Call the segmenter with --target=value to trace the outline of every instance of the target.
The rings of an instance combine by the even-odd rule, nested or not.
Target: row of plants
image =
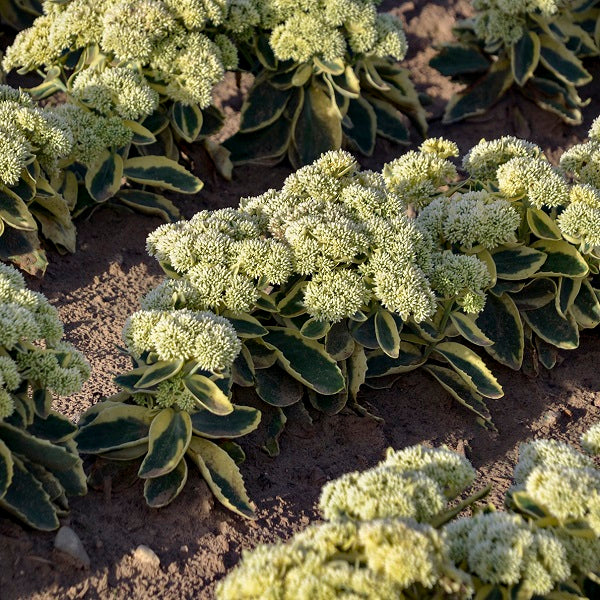
[[[540,440],[521,445],[512,485],[505,497],[506,511],[496,511],[492,505],[475,504],[489,493],[491,485],[463,497],[476,478],[476,471],[465,458],[445,448],[437,449],[415,446],[398,451],[388,450],[386,459],[367,471],[346,474],[322,487],[319,507],[325,521],[311,526],[288,541],[244,551],[241,563],[217,585],[217,600],[301,600],[313,598],[423,599],[427,598],[528,599],[569,600],[598,597],[600,593],[600,472],[592,458],[559,441]],[[600,454],[600,428],[598,424],[582,437],[583,448],[591,454]],[[473,510],[471,516],[456,516],[470,506]]]

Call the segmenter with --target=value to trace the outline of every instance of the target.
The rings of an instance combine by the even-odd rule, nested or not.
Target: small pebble
[[[59,529],[55,538],[54,545],[56,549],[68,555],[77,561],[82,566],[87,569],[91,564],[90,559],[80,539],[74,531],[69,526],[64,526]]]
[[[157,569],[160,567],[160,559],[152,549],[147,546],[143,545],[139,545],[134,552],[133,555],[134,560],[141,566],[148,568]]]

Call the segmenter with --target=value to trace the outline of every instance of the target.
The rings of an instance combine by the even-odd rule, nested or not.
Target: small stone
[[[160,559],[152,549],[145,545],[139,545],[134,552],[133,555],[134,560],[141,566],[147,568],[158,569],[160,566]]]
[[[69,526],[64,526],[59,529],[55,538],[54,545],[56,549],[68,555],[75,560],[82,566],[87,569],[90,567],[90,559],[80,539],[74,531]]]
[[[187,554],[189,551],[189,547],[186,545],[182,545],[180,548],[180,552],[183,554]]]

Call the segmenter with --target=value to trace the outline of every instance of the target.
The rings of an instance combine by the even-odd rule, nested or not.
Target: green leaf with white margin
[[[269,333],[261,339],[267,346],[275,350],[282,366],[290,375],[310,388],[322,394],[334,394],[342,390],[345,386],[345,380],[337,364],[326,352],[324,346],[316,341],[304,337],[299,331],[282,327],[268,327]]]
[[[276,364],[269,368],[259,370],[255,372],[256,390],[257,395],[265,402],[273,406],[282,407],[286,407],[299,402],[302,398],[304,393],[304,389],[301,382],[297,380]]]
[[[461,312],[451,312],[450,318],[460,335],[472,343],[479,346],[491,346],[494,342],[488,338],[485,334],[477,325],[473,318]]]
[[[36,437],[24,430],[9,424],[10,423],[0,421],[0,438],[4,443],[12,452],[23,456],[49,469],[66,470],[75,466],[78,461],[78,457],[71,454],[61,446]]]
[[[280,316],[290,318],[298,316],[305,313],[306,309],[304,305],[304,291],[306,284],[305,280],[303,279],[294,284],[277,306],[278,312]]]
[[[153,508],[160,508],[169,504],[179,495],[186,483],[189,470],[184,456],[172,471],[160,476],[151,478],[146,480],[144,486],[144,496],[148,505]]]
[[[570,313],[575,319],[581,329],[595,328],[600,322],[600,303],[590,283],[587,280],[582,283],[580,290],[575,299],[570,309]]]
[[[507,293],[497,297],[493,294],[488,294],[483,311],[479,313],[476,323],[483,333],[494,342],[492,346],[486,346],[485,351],[498,362],[515,370],[520,370],[523,361],[524,351],[524,333],[523,326],[519,312],[514,302]]]
[[[501,398],[504,394],[502,389],[495,377],[478,355],[464,345],[454,342],[443,342],[435,346],[434,351],[444,357],[464,380],[475,388],[480,395],[494,399]]]
[[[526,279],[532,276],[543,265],[546,260],[546,255],[542,252],[526,246],[522,246],[508,247],[504,246],[490,253],[496,265],[497,276],[499,279],[516,280]]]
[[[490,61],[481,51],[478,47],[459,43],[453,43],[451,44],[444,44],[436,55],[430,60],[429,65],[444,75],[448,77],[472,73],[484,73],[490,68]]]
[[[355,347],[355,342],[348,329],[347,321],[344,320],[333,324],[326,336],[325,343],[326,352],[336,361],[343,361],[350,357]]]
[[[579,278],[575,279],[566,277],[561,277],[558,281],[558,291],[555,297],[555,301],[556,309],[561,316],[566,317],[568,312],[580,291],[583,279]]]
[[[159,217],[168,222],[177,220],[180,216],[180,212],[174,204],[164,196],[143,190],[131,189],[121,189],[116,196],[117,199],[127,206],[141,213]]]
[[[583,66],[582,62],[570,51],[562,44],[545,34],[540,34],[539,38],[541,43],[540,54],[540,62],[560,80],[566,83],[577,87],[585,84],[591,81],[592,76]]]
[[[0,498],[2,497],[8,488],[11,482],[13,473],[13,466],[12,453],[2,440],[0,440]]]
[[[123,160],[119,154],[104,149],[97,160],[91,165],[87,169],[85,177],[85,186],[90,195],[98,202],[103,202],[114,196],[121,187],[124,170]]]
[[[76,436],[78,448],[81,453],[94,454],[137,445],[148,439],[149,429],[154,414],[148,408],[141,406],[110,402],[108,407],[100,412],[92,421],[81,428]]]
[[[215,382],[204,376],[199,374],[192,374],[184,378],[183,382],[186,388],[196,399],[202,407],[218,415],[227,415],[233,411],[233,406],[227,395],[223,392]]]
[[[326,321],[322,321],[314,318],[310,318],[304,323],[300,329],[301,334],[307,338],[314,339],[321,339],[327,334],[331,327],[330,323]]]
[[[355,403],[360,389],[365,382],[368,369],[367,357],[364,349],[361,345],[356,345],[351,356],[347,361],[347,386],[349,396]]]
[[[252,387],[254,384],[255,369],[253,360],[249,350],[245,345],[242,345],[241,351],[234,361],[232,368],[232,380],[238,385],[242,387]]]
[[[263,129],[272,124],[280,118],[290,99],[291,95],[290,91],[277,89],[270,84],[267,78],[263,77],[259,77],[250,90],[242,105],[241,114],[240,133],[248,133]]]
[[[194,436],[188,448],[188,455],[198,467],[210,488],[218,500],[227,508],[246,518],[256,519],[254,509],[247,495],[242,477],[236,464],[226,451],[210,441]]]
[[[133,136],[132,143],[137,146],[151,145],[156,142],[156,138],[152,131],[151,131],[136,121],[124,120],[122,124],[132,131],[134,135]]]
[[[374,321],[376,338],[380,347],[386,354],[392,358],[398,358],[400,350],[400,338],[398,328],[396,321],[390,312],[383,308],[379,308],[375,315]]]
[[[28,432],[36,437],[48,440],[55,443],[62,442],[72,437],[77,431],[77,426],[73,424],[70,420],[58,412],[51,411],[44,419],[35,414],[33,421],[27,428]]]
[[[367,99],[375,114],[377,122],[377,134],[389,140],[399,144],[408,144],[410,141],[410,135],[407,123],[407,119],[393,104],[368,95]]]
[[[542,210],[531,207],[527,209],[527,222],[533,233],[539,238],[549,240],[561,240],[562,236],[561,232],[556,223],[551,217]]]
[[[152,155],[130,158],[125,162],[123,173],[125,177],[138,183],[162,188],[186,194],[198,193],[203,188],[203,183],[183,166],[176,162],[163,156]]]
[[[274,413],[267,427],[266,434],[267,432],[267,438],[265,444],[261,447],[271,458],[278,456],[280,452],[279,439],[284,430],[287,419],[286,415],[281,408],[276,408]]]
[[[579,343],[579,331],[574,317],[569,314],[566,318],[560,315],[556,309],[555,303],[550,303],[543,307],[533,310],[523,312],[522,317],[535,333],[540,336],[543,340],[559,348],[566,349],[573,349],[578,347]]]
[[[367,369],[366,378],[373,378],[408,372],[416,369],[425,362],[423,354],[417,346],[409,342],[402,340],[398,357],[393,358],[381,351],[369,352],[367,359]]]
[[[195,105],[185,105],[179,102],[174,102],[171,108],[171,121],[176,132],[186,141],[190,143],[196,141],[200,134],[203,123],[203,115],[201,109]]]
[[[147,439],[136,445],[99,454],[100,457],[108,460],[117,461],[130,461],[138,459],[146,455],[148,451],[148,441]]]
[[[46,531],[52,531],[59,527],[59,523],[55,508],[52,503],[49,496],[41,484],[26,468],[22,461],[13,455],[13,475],[11,484],[4,495],[0,500],[0,507],[35,529]]]
[[[267,329],[254,317],[246,313],[242,313],[229,311],[224,311],[223,316],[229,320],[235,329],[237,334],[241,338],[251,338],[264,336],[267,332]]]
[[[537,309],[545,306],[556,298],[557,294],[556,282],[552,279],[544,277],[545,278],[534,279],[530,280],[526,286],[521,290],[512,294],[512,298],[519,310],[522,311]]]
[[[535,276],[554,276],[583,277],[587,275],[589,271],[588,265],[583,257],[574,246],[563,240],[554,241],[552,240],[540,240],[532,244],[532,248],[544,252],[547,256],[546,260]]]
[[[4,186],[0,186],[0,219],[12,228],[24,231],[37,231],[37,225],[24,201],[18,196]]]
[[[375,323],[375,313],[373,312],[363,321],[352,321],[349,325],[349,331],[355,341],[366,348],[371,349],[379,349],[380,347],[376,332]]]
[[[539,62],[540,54],[540,40],[537,34],[533,31],[525,31],[524,35],[515,43],[510,47],[511,64],[513,75],[518,85],[522,87],[533,74]]]
[[[157,384],[170,378],[177,374],[182,368],[184,364],[183,358],[170,361],[159,361],[147,367],[142,376],[134,385],[135,388],[142,389],[150,388],[157,385]]]
[[[372,155],[375,145],[377,130],[377,118],[374,109],[368,101],[361,97],[354,99],[350,99],[346,118],[343,122],[343,132],[347,139],[363,154],[367,156]]]
[[[462,405],[475,413],[480,424],[492,431],[497,431],[492,421],[488,408],[481,395],[474,391],[471,385],[467,384],[460,375],[450,369],[436,365],[428,365],[423,368],[437,380],[444,389],[456,400]]]
[[[261,420],[261,412],[254,408],[247,406],[242,406],[234,405],[234,410],[229,415],[221,416],[217,415],[206,410],[200,410],[191,414],[192,429],[194,434],[207,438],[222,439],[232,439],[241,437],[255,430],[258,426]]]
[[[165,408],[153,418],[149,431],[149,445],[148,452],[139,469],[138,476],[145,479],[162,476],[176,468],[186,451],[192,436],[192,425],[190,415],[184,411],[176,411],[171,408]]]

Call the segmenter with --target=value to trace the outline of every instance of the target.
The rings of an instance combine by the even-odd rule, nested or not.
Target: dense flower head
[[[144,310],[136,312],[128,318],[123,331],[123,338],[132,356],[139,359],[145,352],[155,352],[159,360],[196,360],[201,368],[207,371],[225,371],[230,368],[241,348],[240,342],[233,327],[229,321],[210,312],[194,311],[187,309],[165,311],[155,310]]]
[[[37,388],[47,389],[61,395],[69,395],[79,390],[90,373],[89,365],[82,355],[69,343],[62,341],[63,329],[56,310],[42,294],[28,290],[20,273],[10,266],[0,263],[0,419],[10,416],[15,404],[10,393],[19,390],[24,380]]]
[[[449,524],[444,528],[451,558],[458,564],[464,561],[468,563],[468,570],[486,583],[512,585],[519,583],[530,596],[536,594],[542,595],[550,592],[557,582],[566,580],[571,574],[564,547],[555,537],[543,531],[533,531],[522,517],[506,513],[480,513],[472,517],[459,519]]]
[[[290,2],[286,0],[260,0],[256,3],[262,30],[270,31],[269,42],[276,57],[284,61],[289,59],[299,63],[310,61],[315,57],[332,61],[338,59],[344,60],[348,54],[373,56],[383,58],[391,57],[402,61],[408,48],[401,23],[395,16],[387,14],[378,15],[376,8],[377,2],[372,0],[310,0],[299,2]]]
[[[542,155],[542,149],[535,144],[512,136],[504,136],[498,139],[489,141],[483,139],[468,152],[463,158],[462,165],[472,178],[481,181],[494,181],[498,167],[515,157],[524,157],[536,158]]]
[[[149,88],[146,75],[155,83],[161,83],[161,94],[181,103],[199,105],[202,109],[212,103],[211,90],[224,77],[225,69],[237,67],[237,52],[228,35],[256,25],[259,19],[258,13],[249,0],[185,0],[181,3],[170,0],[104,0],[100,1],[80,0],[58,3],[47,0],[44,4],[45,15],[37,19],[32,27],[20,33],[6,54],[3,65],[8,70],[19,67],[29,70],[51,67],[61,62],[64,52],[98,46],[107,64],[115,60],[120,65],[92,78],[89,71],[77,85],[76,96],[80,97],[95,109],[104,113],[110,100],[115,101],[124,118],[137,118],[153,111],[156,104],[156,93]],[[221,23],[228,33],[207,34],[207,28]]]
[[[0,85],[0,183],[10,186],[17,184],[21,177],[23,169],[36,158],[49,175],[53,175],[58,161],[69,153],[73,144],[73,135],[67,123],[51,111],[36,106],[28,95],[13,89],[8,86]]]
[[[516,232],[522,220],[518,212],[507,200],[493,195],[486,191],[473,191],[475,192],[457,193],[450,197],[440,196],[422,209],[417,218],[417,226],[442,244],[447,242],[461,246],[467,249],[480,245],[487,249],[492,249],[505,243],[516,241]]]
[[[593,426],[586,432],[582,435],[581,440],[581,444],[586,452],[592,455],[600,455],[600,423]]]
[[[572,176],[575,181],[584,184],[589,184],[600,190],[600,116],[593,123],[588,133],[589,141],[575,145],[563,152],[560,159],[560,166],[562,170]]]
[[[574,185],[570,192],[570,204],[557,216],[557,223],[562,233],[575,243],[583,242],[593,246],[600,246],[600,190],[588,184],[583,185]]]
[[[569,190],[567,182],[563,176],[544,159],[527,157],[515,157],[500,166],[496,173],[499,190],[508,198],[525,198],[532,205],[537,208],[562,206],[567,204],[569,200]]]

